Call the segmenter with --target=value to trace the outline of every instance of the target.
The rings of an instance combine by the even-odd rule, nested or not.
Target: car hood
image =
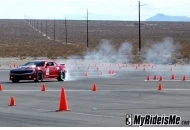
[[[20,67],[16,69],[11,69],[14,70],[30,70],[35,68],[36,66],[37,65],[34,65],[30,66],[20,66]]]

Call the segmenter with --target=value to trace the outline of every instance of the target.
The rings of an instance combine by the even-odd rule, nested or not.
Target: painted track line
[[[75,112],[71,110],[69,113],[74,114],[88,116],[100,117],[111,118],[118,118],[118,119],[122,118],[122,119],[125,117],[113,116],[103,115],[97,114],[99,115],[95,114],[97,115],[93,114],[83,113],[79,112]],[[38,109],[35,110],[39,111],[52,112],[52,110]]]
[[[112,116],[102,115],[89,114],[85,113],[73,112],[70,113],[81,115],[90,116],[100,117],[113,118],[120,118],[124,119],[125,117]]]
[[[159,91],[156,89],[127,89],[125,90],[97,90],[97,92],[126,92],[135,91],[139,92],[144,91]],[[3,92],[43,92],[45,91],[37,90],[4,90],[2,91],[1,92],[5,91]],[[163,89],[163,91],[190,91],[190,89],[183,89],[172,88],[168,89]],[[91,90],[66,90],[64,91],[71,92],[94,92]],[[62,90],[45,90],[48,92],[59,92]]]
[[[172,81],[177,82],[189,82],[190,80],[184,80],[186,81],[180,80],[145,80],[143,81],[150,82],[160,82],[164,81],[168,82]]]
[[[124,119],[124,117],[114,116],[105,115],[97,114],[99,115],[95,114],[85,113],[73,111],[72,110],[69,112],[66,113],[81,115],[88,116],[100,117],[109,118],[116,118],[120,119],[120,118]],[[26,107],[16,106],[16,108],[28,110],[38,111],[45,112],[57,112],[57,110],[51,110],[36,108],[30,108]],[[0,105],[0,107],[7,107],[7,105]]]

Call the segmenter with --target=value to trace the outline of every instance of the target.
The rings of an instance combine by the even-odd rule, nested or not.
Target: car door
[[[55,66],[54,71],[54,75],[57,76],[59,75],[59,66],[54,62],[53,61],[54,65],[54,68]]]
[[[53,62],[47,62],[46,67],[46,76],[50,78],[55,77],[55,73],[56,67],[55,67]]]

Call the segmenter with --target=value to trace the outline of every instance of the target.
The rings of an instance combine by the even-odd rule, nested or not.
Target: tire
[[[13,79],[12,82],[14,83],[18,83],[20,81],[17,79]]]
[[[65,79],[65,72],[63,71],[61,71],[59,76],[57,80],[60,81],[64,81]]]
[[[35,82],[42,82],[43,80],[43,75],[42,71],[38,71],[36,75],[36,80],[33,81]]]

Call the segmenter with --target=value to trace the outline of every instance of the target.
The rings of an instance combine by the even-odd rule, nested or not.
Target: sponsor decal
[[[46,68],[46,75],[49,75],[49,68]]]

